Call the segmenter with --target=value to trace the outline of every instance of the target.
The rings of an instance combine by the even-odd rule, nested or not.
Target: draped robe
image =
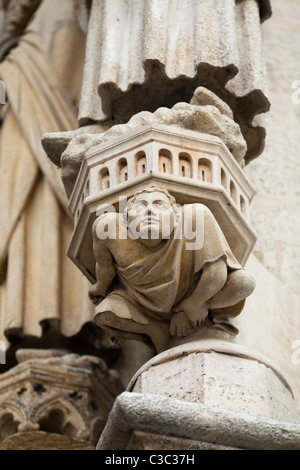
[[[116,123],[127,122],[134,114],[145,110],[153,112],[160,107],[172,107],[178,102],[189,102],[196,88],[202,86],[208,88],[229,104],[248,144],[247,160],[253,158],[262,152],[265,131],[259,126],[264,124],[261,116],[257,116],[255,127],[252,122],[255,115],[268,111],[269,105],[262,48],[261,22],[271,15],[270,0],[112,0],[92,0],[90,11],[85,0],[76,0],[77,10],[82,26],[87,32],[86,56],[78,122],[83,125],[91,120],[97,122],[113,119]]]
[[[59,21],[72,13],[72,4],[65,2],[60,11],[61,17],[53,20],[52,11],[58,11],[59,1],[51,0],[43,3],[28,31],[0,65],[0,79],[4,81],[7,93],[7,108],[0,134],[0,322],[0,339],[5,341],[13,336],[21,334],[39,337],[43,334],[42,324],[46,319],[58,322],[60,332],[69,337],[78,333],[84,324],[92,319],[92,309],[88,297],[88,282],[66,256],[66,252],[73,226],[65,191],[61,181],[60,172],[47,157],[41,145],[41,138],[44,132],[67,131],[77,127],[76,110],[64,91],[59,76],[63,75],[62,69],[54,65],[57,59],[55,49],[56,35],[68,32],[68,22],[57,25]],[[52,44],[52,58],[46,50]],[[72,34],[69,38],[72,44]]]
[[[97,241],[104,250],[109,250],[116,263],[116,271],[121,285],[112,291],[96,309],[96,313],[111,311],[121,318],[131,319],[139,323],[148,324],[147,317],[163,320],[170,320],[173,307],[191,294],[200,278],[204,267],[222,258],[226,262],[228,270],[234,270],[243,269],[232,253],[224,235],[211,212],[206,206],[198,204],[189,204],[182,212],[182,223],[177,225],[169,240],[165,240],[154,250],[150,250],[145,247],[143,256],[137,251],[136,260],[134,254],[134,244],[141,244],[142,240],[129,240],[128,245],[121,255],[121,263],[118,265],[118,254],[127,242],[123,239],[117,240],[101,240]],[[195,217],[201,215],[201,232],[198,236],[199,243],[195,244],[193,249],[187,249],[192,247],[191,242],[186,235],[185,227],[194,228],[189,233],[195,232],[196,224]],[[121,226],[121,234],[125,229],[125,223],[122,215],[116,214],[116,222],[119,231]],[[98,223],[105,225],[109,216],[103,215]],[[227,311],[230,317],[230,307]]]

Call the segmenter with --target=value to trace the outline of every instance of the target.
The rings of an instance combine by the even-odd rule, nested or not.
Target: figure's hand
[[[173,314],[173,315],[170,322],[170,334],[173,336],[177,335],[178,336],[185,336],[189,334],[193,329],[193,327],[186,314],[182,311],[181,311]]]
[[[89,291],[89,297],[92,302],[95,305],[97,305],[105,298],[101,295],[100,295],[97,289],[97,285],[95,285],[91,287]]]
[[[181,302],[174,308],[174,312],[180,312],[178,311],[185,312],[185,313],[193,327],[195,328],[201,325],[204,321],[208,314],[208,308],[206,304],[207,303],[197,304],[193,302],[188,298]]]
[[[96,295],[89,293],[89,297],[92,302],[95,306],[99,305],[104,298],[103,296],[97,295]]]

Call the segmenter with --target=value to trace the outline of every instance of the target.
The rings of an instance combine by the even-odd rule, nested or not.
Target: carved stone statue
[[[129,200],[125,214],[110,212],[99,216],[93,226],[93,245],[96,262],[96,270],[97,282],[90,288],[90,298],[97,305],[95,319],[96,323],[108,331],[109,335],[116,340],[124,337],[138,339],[153,347],[159,352],[166,349],[171,336],[186,336],[195,329],[204,326],[223,329],[232,334],[237,332],[234,326],[230,324],[229,318],[237,316],[242,310],[245,300],[254,290],[254,282],[252,276],[246,272],[234,257],[222,232],[210,210],[202,204],[189,204],[183,207],[177,206],[174,198],[164,189],[150,187],[138,192]]]
[[[172,107],[179,102],[189,102],[196,88],[202,85],[214,92],[230,106],[234,113],[236,122],[240,125],[248,147],[247,160],[261,154],[264,136],[261,127],[253,125],[253,116],[269,109],[263,68],[257,58],[261,45],[261,22],[271,15],[270,0],[229,1],[225,0],[166,0],[162,1],[148,0],[89,0],[73,0],[81,28],[87,33],[86,52],[78,118],[80,126],[93,122],[97,123],[112,120],[114,124],[126,123],[133,116],[141,111],[153,112],[160,107]],[[244,35],[250,29],[252,34]]]
[[[69,94],[80,82],[78,59],[72,64],[72,76],[62,80],[68,68],[68,50],[62,56],[62,48],[52,46],[59,43],[61,36],[71,45],[76,37],[76,21],[72,17],[72,2],[42,1],[40,7],[31,18],[39,2],[26,0],[18,1],[0,2],[0,13],[6,22],[0,33],[0,78],[6,85],[7,104],[1,108],[0,185],[0,340],[6,341],[20,335],[42,337],[45,323],[54,322],[63,334],[70,337],[77,334],[85,323],[91,320],[92,307],[87,297],[88,283],[65,255],[66,248],[72,231],[73,223],[68,207],[68,202],[59,171],[46,156],[39,141],[43,132],[66,131],[77,127],[76,112],[72,103],[76,102],[76,92]],[[25,26],[31,17],[30,28],[23,36],[19,37],[21,25]],[[77,286],[71,297],[69,292],[74,286]],[[3,36],[6,31],[12,33]]]

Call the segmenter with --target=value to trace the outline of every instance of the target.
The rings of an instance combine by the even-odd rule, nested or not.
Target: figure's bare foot
[[[187,316],[185,312],[181,311],[173,314],[170,324],[170,334],[173,336],[177,335],[178,336],[185,336],[189,334],[193,329],[193,327]]]
[[[208,314],[208,308],[206,303],[199,304],[194,299],[189,298],[182,301],[174,310],[176,312],[181,312],[185,313],[189,321],[193,328],[196,328],[202,325],[204,321]]]
[[[198,305],[196,310],[191,310],[187,312],[187,315],[190,321],[194,328],[196,328],[200,326],[204,323],[205,319],[208,315],[208,309],[206,305],[202,304],[203,305]]]

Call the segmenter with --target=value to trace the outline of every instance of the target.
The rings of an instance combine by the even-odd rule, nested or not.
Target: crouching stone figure
[[[202,204],[190,204],[180,207],[175,200],[166,190],[155,187],[150,187],[137,192],[128,202],[125,213],[108,212],[98,217],[93,226],[93,248],[96,261],[96,283],[90,288],[90,297],[96,306],[95,322],[106,330],[113,340],[117,341],[125,338],[142,340],[158,352],[165,350],[172,336],[187,336],[195,329],[203,327],[223,329],[235,335],[238,330],[231,324],[230,319],[237,316],[243,309],[246,297],[253,292],[255,284],[251,275],[245,271],[234,256],[219,226],[210,210]]]

